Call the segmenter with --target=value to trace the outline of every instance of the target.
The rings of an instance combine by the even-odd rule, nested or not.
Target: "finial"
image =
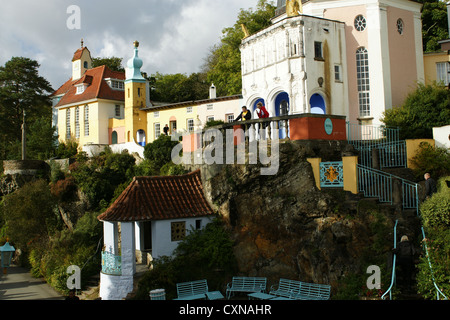
[[[134,41],[134,47],[137,48],[139,47],[139,43],[136,39],[136,41]]]
[[[81,48],[85,47],[84,46],[84,41],[82,37],[81,42]]]

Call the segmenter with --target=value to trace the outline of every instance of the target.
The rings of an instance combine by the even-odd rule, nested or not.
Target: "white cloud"
[[[223,29],[233,25],[241,8],[247,9],[256,6],[258,0],[229,0],[219,1],[197,0],[129,0],[125,2],[117,0],[47,0],[43,1],[27,0],[0,0],[0,66],[15,56],[24,56],[38,61],[41,65],[40,73],[51,82],[55,90],[70,77],[70,63],[74,52],[79,48],[81,37],[90,50],[93,57],[105,57],[114,56],[123,58],[124,66],[133,53],[133,40],[140,40],[140,55],[144,62],[143,70],[150,74],[158,71],[164,73],[187,73],[198,72],[211,46],[219,42]],[[66,23],[69,16],[66,9],[71,5],[78,5],[81,11],[81,30],[69,30]]]

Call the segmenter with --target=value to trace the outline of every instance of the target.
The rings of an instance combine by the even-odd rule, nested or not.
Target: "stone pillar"
[[[320,177],[320,164],[322,161],[322,159],[320,158],[308,158],[307,161],[311,164],[314,175],[315,180],[317,188],[320,190],[321,190]]]
[[[121,253],[122,275],[125,276],[132,276],[136,273],[135,250],[136,249],[135,242],[135,222],[128,222],[126,223],[121,223]]]
[[[358,194],[358,171],[357,167],[358,161],[358,156],[346,156],[342,157],[343,160],[344,190],[352,192],[354,194]]]

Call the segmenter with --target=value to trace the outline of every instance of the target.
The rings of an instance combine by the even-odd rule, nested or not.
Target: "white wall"
[[[202,220],[201,228],[204,228],[207,224],[211,222],[211,218],[207,217],[200,217],[198,218],[192,218],[184,219],[170,220],[154,221],[152,224],[152,255],[153,259],[159,258],[163,256],[171,256],[178,245],[180,241],[172,242],[171,239],[171,222],[179,222],[186,221],[186,235],[194,228],[195,230],[196,220]]]
[[[436,145],[436,147],[445,148],[450,148],[450,125],[446,126],[433,128],[433,134]]]

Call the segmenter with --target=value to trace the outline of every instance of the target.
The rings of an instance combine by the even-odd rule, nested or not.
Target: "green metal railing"
[[[448,300],[448,299],[442,292],[438,287],[436,283],[433,270],[428,252],[428,248],[426,242],[426,237],[424,229],[424,227],[422,227],[422,231],[424,248],[428,262],[430,268],[432,280],[435,288],[436,290],[436,300],[440,300],[441,295],[444,299],[444,300]]]
[[[395,284],[396,279],[396,275],[395,271],[396,267],[396,255],[394,252],[393,257],[393,262],[392,271],[391,282],[390,286],[386,292],[382,295],[381,299],[384,300],[387,294],[389,293],[390,300],[392,300],[392,290]],[[397,229],[398,221],[397,219],[394,228],[394,249],[398,248],[397,247]]]

